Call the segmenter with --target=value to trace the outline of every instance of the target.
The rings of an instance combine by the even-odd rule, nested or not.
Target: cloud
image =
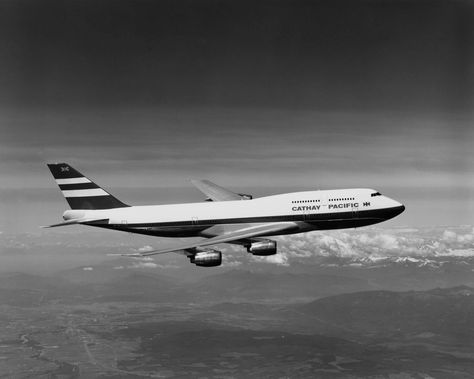
[[[451,244],[458,246],[472,245],[474,241],[474,228],[467,232],[459,233],[453,230],[445,230],[442,237],[442,241],[446,243]]]
[[[137,249],[138,252],[144,252],[149,251],[154,249],[149,245],[146,245]]]
[[[135,262],[131,265],[127,267],[130,268],[158,268],[159,266],[159,265],[153,262]]]
[[[269,263],[278,265],[283,266],[289,266],[288,257],[286,254],[276,254],[274,255],[264,257],[260,256],[253,256],[253,260],[254,259],[260,262]]]
[[[242,263],[241,261],[237,260],[234,258],[234,254],[223,254],[222,257],[222,266],[225,267],[236,267],[241,265]],[[232,249],[231,247],[232,252],[237,252],[237,251],[232,244]]]
[[[92,271],[93,269],[93,267],[83,267],[83,270],[86,271]]]
[[[401,228],[386,229],[382,228],[368,228],[313,232],[275,237],[278,245],[278,253],[272,256],[260,257],[244,253],[243,247],[231,245],[223,250],[223,267],[231,267],[255,263],[262,264],[271,264],[281,266],[288,266],[295,263],[306,264],[339,264],[333,258],[351,261],[354,265],[363,263],[365,261],[373,263],[389,260],[396,262],[428,262],[435,258],[447,257],[452,258],[474,257],[474,228],[470,226],[458,226],[460,227]]]
[[[161,264],[155,263],[153,257],[133,257],[132,259],[134,260],[132,264],[124,267],[120,266],[117,268],[114,267],[114,269],[164,269],[177,268],[181,267],[179,265],[167,263],[168,264]]]
[[[464,230],[448,229],[444,231],[442,237],[440,241],[436,241],[436,246],[439,250],[437,254],[439,256],[450,256],[469,257],[474,256],[474,227],[469,230]]]
[[[447,252],[442,255],[442,256],[457,257],[474,257],[474,248],[470,248],[472,249],[454,249]]]
[[[359,258],[369,257],[374,260],[398,257],[422,257],[457,256],[461,257],[474,256],[474,227],[458,227],[456,228],[444,228],[420,230],[412,229],[377,229],[343,230],[323,232],[316,232],[279,237],[279,246],[277,258],[272,258],[274,263],[285,265],[297,261],[304,261],[324,257]]]
[[[237,261],[233,260],[223,260],[222,265],[222,267],[236,267],[242,265],[242,262]]]
[[[142,261],[146,261],[151,262],[155,260],[151,257],[133,257],[131,258],[137,260]]]

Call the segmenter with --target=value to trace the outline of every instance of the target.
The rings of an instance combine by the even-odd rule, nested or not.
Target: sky
[[[129,204],[144,204],[203,200],[187,181],[191,178],[206,178],[236,190],[260,195],[318,188],[373,187],[407,205],[406,213],[389,222],[391,226],[457,225],[473,223],[474,211],[473,87],[474,7],[469,1],[229,1],[33,1],[0,1],[0,231],[15,233],[38,231],[37,226],[57,222],[66,206],[44,163],[64,160]]]

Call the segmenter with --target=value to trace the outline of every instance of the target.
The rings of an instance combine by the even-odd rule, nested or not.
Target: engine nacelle
[[[252,254],[258,256],[266,256],[273,255],[277,253],[277,245],[276,241],[266,240],[265,241],[261,241],[252,243],[251,245],[247,247],[247,251]]]
[[[211,267],[220,266],[222,263],[222,252],[215,250],[212,249],[208,250],[198,251],[197,253],[190,257],[190,262],[197,266],[206,267]]]

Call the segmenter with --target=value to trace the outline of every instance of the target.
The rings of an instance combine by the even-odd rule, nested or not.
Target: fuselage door
[[[326,192],[324,191],[319,191],[318,198],[320,201],[318,202],[319,208],[318,214],[319,213],[325,213],[329,212],[328,205],[328,197]]]
[[[309,199],[308,203],[305,204],[304,211],[304,220],[310,222],[308,221],[313,221],[317,219],[317,215],[325,210],[322,204],[326,204],[326,200],[322,193],[318,193],[318,194],[310,199]]]

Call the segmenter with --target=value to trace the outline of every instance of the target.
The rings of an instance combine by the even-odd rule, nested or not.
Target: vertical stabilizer
[[[100,187],[95,183],[80,173],[67,163],[57,163],[53,164],[47,164],[56,182],[59,186],[71,209],[106,209],[128,207],[130,206],[125,204]]]

